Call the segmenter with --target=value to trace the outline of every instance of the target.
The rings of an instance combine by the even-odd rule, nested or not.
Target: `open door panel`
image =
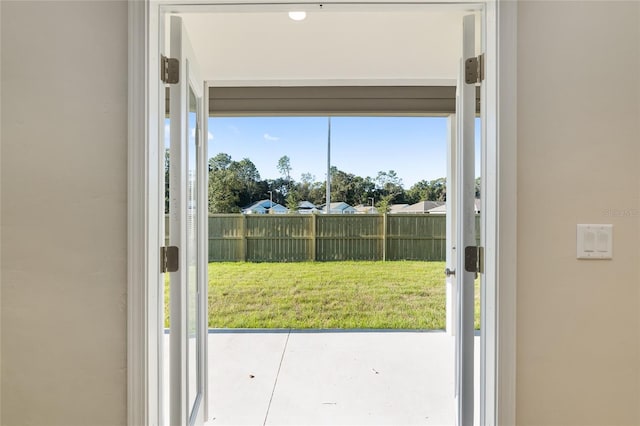
[[[170,85],[170,174],[169,200],[170,210],[169,233],[170,245],[178,248],[178,269],[170,274],[170,422],[171,426],[203,425],[207,386],[205,373],[207,324],[206,305],[206,283],[207,269],[205,244],[207,207],[206,194],[206,146],[203,141],[202,130],[205,121],[203,103],[204,83],[200,77],[189,40],[180,17],[172,16],[170,20],[170,59],[178,61],[178,81]]]
[[[455,303],[456,313],[455,317],[456,391],[456,425],[461,426],[472,426],[474,418],[474,283],[476,276],[475,271],[469,271],[467,267],[469,263],[465,257],[467,250],[474,250],[476,246],[475,233],[475,134],[475,100],[476,92],[475,83],[465,83],[465,59],[475,57],[475,15],[468,15],[463,18],[463,57],[460,62],[457,96],[457,160],[455,205],[456,219],[456,280]]]

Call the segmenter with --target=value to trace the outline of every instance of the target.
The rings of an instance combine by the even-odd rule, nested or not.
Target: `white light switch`
[[[609,224],[577,224],[577,259],[612,259],[613,253],[612,247],[613,231],[613,225]]]

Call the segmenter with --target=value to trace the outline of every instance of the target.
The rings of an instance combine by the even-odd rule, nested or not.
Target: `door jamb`
[[[148,1],[128,0],[128,141],[127,260],[127,425],[159,425],[161,420],[161,347],[162,341],[160,331],[163,324],[159,307],[161,294],[158,287],[160,264],[159,247],[165,242],[160,238],[162,228],[157,213],[161,207],[159,180],[161,155],[158,149],[159,126],[158,111],[153,110],[153,105],[159,105],[158,90],[152,90],[150,81],[159,81],[159,60],[156,50],[158,35],[149,31],[152,20],[158,17]],[[158,64],[155,68],[150,64]]]
[[[128,53],[128,286],[127,321],[128,344],[127,417],[129,425],[160,425],[160,391],[162,335],[162,314],[160,303],[159,247],[164,244],[157,212],[164,206],[160,196],[159,176],[163,159],[157,142],[160,134],[159,87],[151,82],[159,81],[159,28],[160,7],[179,2],[167,0],[129,0],[128,26],[129,30]],[[517,114],[516,71],[517,3],[509,0],[469,1],[483,5],[485,9],[483,27],[485,44],[487,80],[482,89],[489,109],[496,112],[488,115],[483,128],[486,144],[483,161],[487,172],[483,179],[484,193],[482,209],[486,234],[483,238],[487,268],[486,282],[495,281],[495,290],[482,295],[489,304],[483,311],[483,328],[494,330],[495,341],[483,343],[481,350],[487,375],[481,379],[482,414],[481,425],[515,424],[516,358],[516,214],[517,210],[516,187],[517,169],[516,122]],[[199,0],[194,3],[216,3],[211,0]],[[241,5],[242,0],[232,2]]]
[[[495,103],[495,143],[487,144],[487,154],[484,158],[492,158],[495,162],[494,169],[488,168],[498,175],[490,175],[486,184],[491,185],[493,197],[485,201],[494,211],[486,229],[488,235],[495,239],[495,252],[486,260],[492,262],[495,277],[495,292],[491,296],[495,301],[494,324],[495,334],[493,367],[494,371],[495,401],[491,401],[495,414],[495,425],[509,425],[516,424],[516,354],[517,336],[516,332],[517,276],[517,61],[517,2],[508,0],[498,0],[495,4],[488,6],[495,8],[494,21],[487,24],[495,25],[496,30],[492,35],[487,34],[487,42],[495,46],[495,58],[487,63],[487,72],[495,75],[495,86],[491,91],[487,88],[487,100]]]

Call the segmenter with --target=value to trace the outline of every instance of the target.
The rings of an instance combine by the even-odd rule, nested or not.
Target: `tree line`
[[[283,205],[292,210],[296,210],[300,201],[308,201],[316,205],[324,204],[326,195],[326,180],[318,181],[311,173],[303,173],[299,182],[291,178],[293,168],[289,157],[285,155],[278,160],[277,168],[282,177],[274,179],[262,179],[256,166],[248,157],[237,161],[225,153],[220,153],[209,159],[208,193],[209,205],[209,213],[235,213],[257,201],[271,198],[273,202]],[[331,180],[331,201],[336,202],[341,201],[353,206],[360,204],[369,205],[373,204],[381,211],[386,211],[391,204],[413,204],[424,200],[446,201],[446,177],[433,180],[421,180],[406,190],[402,180],[394,170],[379,171],[375,177],[362,177],[339,169],[334,166],[330,168]],[[166,181],[168,182],[169,160],[167,152],[165,164]],[[168,192],[165,198],[168,211]]]

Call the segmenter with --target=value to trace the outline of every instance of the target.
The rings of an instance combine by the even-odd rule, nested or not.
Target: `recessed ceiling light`
[[[288,14],[290,18],[291,19],[295,21],[301,21],[305,19],[306,17],[306,12],[302,11],[290,11]]]

